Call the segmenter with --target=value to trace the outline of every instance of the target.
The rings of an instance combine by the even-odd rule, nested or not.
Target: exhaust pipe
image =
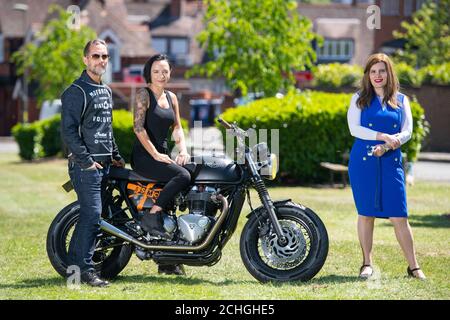
[[[218,220],[209,233],[206,239],[200,245],[194,246],[178,246],[156,245],[149,245],[143,242],[136,239],[130,235],[109,223],[104,220],[100,220],[100,229],[105,232],[147,250],[159,250],[182,251],[186,251],[191,252],[200,251],[206,248],[210,243],[222,224],[228,214],[229,208],[228,202],[226,198],[221,195],[217,195],[216,198],[222,202],[222,210]]]

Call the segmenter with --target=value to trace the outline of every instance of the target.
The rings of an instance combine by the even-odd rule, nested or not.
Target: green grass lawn
[[[424,282],[406,277],[406,263],[389,222],[385,220],[377,220],[375,228],[374,251],[375,275],[370,281],[361,281],[356,277],[362,261],[356,231],[356,214],[350,189],[291,187],[269,189],[273,199],[290,198],[311,208],[319,214],[327,228],[330,240],[329,254],[323,269],[309,283],[259,284],[246,270],[241,260],[238,247],[240,234],[250,207],[245,206],[236,232],[224,250],[222,260],[213,267],[186,267],[187,277],[161,276],[157,274],[156,265],[151,261],[142,262],[134,255],[129,264],[109,288],[96,289],[83,285],[77,289],[68,288],[65,281],[52,268],[47,258],[45,246],[47,230],[52,220],[59,210],[75,199],[75,193],[66,194],[60,186],[67,179],[66,160],[53,160],[37,163],[22,163],[16,154],[0,154],[0,299],[231,299],[235,300],[252,299],[450,299],[449,271],[450,267],[450,219],[444,215],[450,213],[450,184],[417,182],[415,186],[408,188],[408,204],[419,263],[428,277]],[[259,205],[255,191],[252,195],[253,205]]]

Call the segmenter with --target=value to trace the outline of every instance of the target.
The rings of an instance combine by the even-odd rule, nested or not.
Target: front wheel
[[[313,278],[320,270],[324,264],[328,253],[328,234],[322,221],[312,210],[292,203],[276,206],[277,216],[284,234],[288,241],[286,245],[281,245],[264,208],[257,209],[255,213],[251,215],[242,232],[240,242],[240,252],[244,265],[253,277],[262,282],[272,281],[276,282],[297,281],[307,281]]]

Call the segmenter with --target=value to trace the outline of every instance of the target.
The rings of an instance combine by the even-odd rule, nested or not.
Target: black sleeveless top
[[[175,123],[175,117],[172,101],[169,92],[164,91],[169,104],[169,108],[163,108],[159,106],[153,93],[148,87],[147,89],[150,99],[150,104],[146,112],[144,127],[153,145],[154,145],[158,152],[168,154],[167,141],[170,127]],[[132,158],[143,156],[150,156],[137,137],[133,147]]]

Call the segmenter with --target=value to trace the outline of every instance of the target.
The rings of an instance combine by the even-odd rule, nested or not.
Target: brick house
[[[309,18],[313,24],[313,31],[324,37],[324,44],[322,48],[316,48],[318,63],[329,63],[334,62],[356,64],[362,65],[368,55],[372,53],[374,49],[374,31],[367,28],[366,21],[369,16],[366,11],[369,4],[367,1],[357,1],[341,1],[334,3],[319,5],[315,4],[299,3],[298,8],[299,13]]]

